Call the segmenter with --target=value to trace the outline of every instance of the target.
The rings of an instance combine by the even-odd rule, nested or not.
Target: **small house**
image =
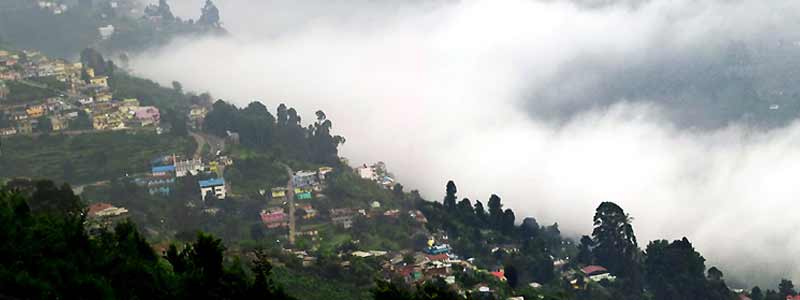
[[[266,209],[259,213],[263,224],[268,228],[272,228],[287,227],[289,224],[289,216],[285,213],[283,208],[277,207]]]
[[[153,176],[165,176],[170,175],[175,173],[176,169],[174,165],[168,165],[164,166],[158,166],[152,167],[151,171]]]
[[[274,200],[281,201],[285,201],[287,196],[286,194],[288,190],[284,187],[277,187],[271,189],[271,198]]]
[[[134,113],[136,119],[140,121],[142,126],[157,125],[160,121],[160,113],[157,107],[151,106],[144,106],[136,109]]]
[[[199,181],[198,184],[200,188],[201,195],[201,199],[205,201],[206,195],[210,192],[218,199],[222,200],[226,198],[226,190],[225,183],[224,179],[219,178],[214,178],[212,179]]]

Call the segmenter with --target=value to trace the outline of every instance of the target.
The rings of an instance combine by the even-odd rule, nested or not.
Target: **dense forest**
[[[225,248],[220,239],[200,233],[192,243],[170,246],[166,253],[155,253],[132,223],[123,221],[111,230],[105,229],[90,235],[84,227],[87,212],[80,198],[74,195],[70,187],[65,185],[60,187],[49,181],[13,181],[0,191],[0,223],[3,229],[0,233],[0,253],[5,261],[0,266],[0,297],[7,299],[87,299],[290,299],[273,281],[270,274],[271,266],[264,256],[258,256],[246,265],[240,260],[224,256]]]
[[[277,109],[277,118],[270,113],[264,105],[259,102],[252,102],[247,107],[240,109],[231,104],[222,101],[218,101],[213,104],[212,110],[205,118],[205,129],[210,133],[223,137],[232,132],[238,133],[242,144],[255,149],[269,151],[275,151],[288,158],[303,161],[334,165],[339,163],[338,152],[338,146],[346,141],[343,137],[336,135],[331,135],[332,123],[321,110],[316,112],[316,122],[304,128],[301,122],[301,117],[294,108],[288,108],[285,104],[280,104]]]
[[[0,296],[11,299],[70,298],[110,298],[286,299],[291,298],[279,283],[286,280],[274,274],[269,252],[256,249],[242,257],[230,254],[221,240],[205,233],[196,234],[193,241],[173,244],[158,254],[130,220],[111,227],[88,231],[85,204],[67,185],[59,186],[50,181],[13,180],[0,190],[0,253],[6,260],[0,267]],[[472,206],[468,198],[456,203],[455,183],[449,182],[443,202],[415,202],[430,218],[429,228],[446,230],[457,248],[469,241],[478,246],[473,256],[487,263],[492,261],[505,267],[507,279],[496,296],[469,293],[460,295],[439,279],[412,286],[392,279],[378,279],[368,286],[373,299],[494,299],[497,295],[512,294],[536,299],[736,299],[726,285],[722,273],[717,267],[706,268],[703,258],[686,238],[670,242],[665,240],[651,241],[643,252],[639,247],[629,217],[616,203],[604,202],[597,209],[592,236],[584,236],[576,247],[575,259],[569,262],[572,266],[595,264],[606,266],[619,278],[615,281],[602,281],[598,284],[578,283],[583,288],[575,288],[569,276],[559,277],[554,275],[553,258],[561,256],[555,247],[567,249],[557,230],[557,225],[540,227],[533,218],[526,218],[520,226],[514,225],[513,211],[502,208],[501,198],[493,194],[485,210],[479,200]],[[322,261],[318,271],[334,280],[340,277],[370,282],[378,273],[366,264],[363,271],[342,272],[337,264],[327,266]],[[791,281],[783,280],[776,290],[763,291],[757,286],[748,293],[752,300],[776,300],[797,294]],[[520,252],[481,253],[480,248],[488,244],[524,242]],[[464,285],[482,280],[462,271],[457,271],[458,283]],[[533,290],[524,283],[532,280],[544,283],[545,287]],[[408,201],[417,197],[412,193],[402,197]]]

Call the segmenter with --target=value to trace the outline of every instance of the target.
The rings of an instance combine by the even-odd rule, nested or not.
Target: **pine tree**
[[[456,202],[457,196],[456,197],[457,189],[455,183],[451,180],[447,182],[446,189],[446,195],[443,201],[444,208],[451,212],[455,210],[456,206]]]

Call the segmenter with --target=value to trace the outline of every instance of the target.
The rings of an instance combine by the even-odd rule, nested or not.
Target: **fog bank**
[[[615,201],[634,217],[634,228],[644,249],[649,239],[688,237],[711,264],[720,266],[729,281],[775,285],[781,276],[800,280],[800,263],[793,250],[800,245],[799,224],[784,220],[800,207],[795,197],[800,166],[800,126],[789,104],[796,102],[788,90],[784,98],[774,99],[765,93],[790,88],[797,67],[789,63],[776,68],[762,55],[740,60],[735,45],[770,45],[773,63],[794,55],[791,36],[797,25],[800,3],[793,1],[552,1],[515,0],[499,1],[283,1],[219,0],[222,19],[232,36],[227,38],[177,41],[168,47],[133,59],[136,72],[166,83],[178,79],[187,89],[208,90],[217,97],[243,104],[257,99],[273,110],[281,101],[295,107],[308,119],[320,108],[333,120],[334,130],[348,139],[341,153],[355,163],[384,161],[406,187],[420,189],[429,200],[441,199],[447,179],[456,180],[460,196],[484,201],[494,192],[521,217],[534,215],[543,225],[558,221],[562,232],[571,235],[589,234],[594,210],[601,201]],[[203,1],[187,0],[172,4],[179,13],[191,18]],[[778,111],[770,109],[774,101],[788,102]],[[720,52],[731,57],[733,61],[719,60]],[[773,119],[784,120],[765,127]]]

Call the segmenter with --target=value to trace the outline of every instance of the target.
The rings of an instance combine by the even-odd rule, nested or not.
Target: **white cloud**
[[[383,160],[407,187],[418,188],[433,201],[442,197],[445,180],[455,179],[461,196],[484,201],[495,192],[520,216],[533,215],[543,224],[558,221],[563,231],[574,235],[590,233],[592,212],[601,201],[616,201],[635,218],[635,227],[643,248],[649,239],[689,237],[708,260],[707,265],[720,265],[730,279],[773,284],[780,275],[800,279],[800,263],[793,255],[800,238],[794,235],[800,228],[791,218],[800,206],[794,198],[800,166],[800,124],[767,131],[753,130],[741,125],[710,131],[678,129],[662,118],[657,105],[620,102],[610,107],[588,110],[565,124],[557,125],[531,118],[522,107],[530,101],[523,96],[531,89],[546,89],[545,82],[563,65],[585,54],[598,55],[623,65],[628,60],[646,60],[649,48],[690,49],[704,43],[759,34],[796,16],[800,5],[792,1],[652,1],[634,8],[622,4],[590,9],[562,1],[489,0],[425,2],[371,1],[241,1],[219,1],[224,21],[234,34],[231,38],[178,41],[160,51],[138,57],[134,63],[139,73],[166,82],[179,79],[188,89],[209,90],[216,96],[242,104],[258,99],[272,109],[283,101],[309,116],[317,109],[323,109],[333,121],[335,131],[348,137],[342,152],[355,163]],[[172,5],[185,12],[185,1]]]

